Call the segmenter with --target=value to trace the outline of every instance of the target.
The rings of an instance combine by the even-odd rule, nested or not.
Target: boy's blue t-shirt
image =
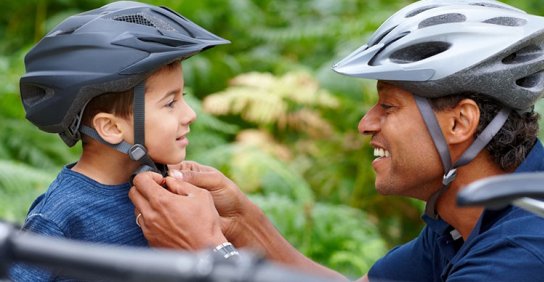
[[[454,239],[458,237],[452,227],[441,219],[435,220],[423,215],[426,225],[418,237],[411,241],[395,248],[374,264],[368,274],[370,281],[544,281],[544,219],[536,215],[513,206],[509,206],[503,209],[495,211],[485,210],[465,243],[462,238]],[[544,149],[539,140],[516,172],[539,172],[544,171]]]
[[[130,188],[128,183],[120,185],[103,185],[85,176],[70,169],[73,165],[64,167],[45,193],[37,198],[32,205],[23,226],[23,230],[29,231],[50,236],[61,237],[77,240],[109,244],[148,247],[148,243],[135,221],[134,206],[127,195]],[[40,268],[17,263],[10,270],[10,279],[14,281],[59,281],[64,279]]]

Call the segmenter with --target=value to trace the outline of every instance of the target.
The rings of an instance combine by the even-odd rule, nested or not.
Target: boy
[[[100,8],[70,17],[53,29],[25,57],[26,73],[20,80],[21,97],[29,120],[42,130],[59,134],[67,146],[73,146],[80,138],[84,147],[79,162],[65,166],[47,191],[32,204],[23,229],[47,235],[102,243],[137,246],[148,246],[134,215],[134,207],[128,197],[131,177],[141,171],[151,170],[165,175],[165,165],[179,163],[184,159],[189,126],[197,116],[182,98],[184,85],[180,61],[213,46],[229,43],[166,8],[133,2],[123,1],[109,4]],[[13,281],[39,281],[61,279],[56,274],[24,265],[15,265],[10,272]]]

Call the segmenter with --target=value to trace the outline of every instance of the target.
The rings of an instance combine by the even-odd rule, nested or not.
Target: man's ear
[[[471,99],[463,99],[453,108],[444,112],[442,118],[442,128],[447,142],[451,145],[473,140],[476,133],[480,117],[480,110],[476,102]]]
[[[111,114],[102,112],[95,115],[92,121],[94,127],[97,133],[107,142],[111,144],[117,144],[123,141],[125,127],[121,123],[121,119]]]

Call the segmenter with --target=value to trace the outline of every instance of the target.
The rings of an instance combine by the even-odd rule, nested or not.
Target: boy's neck
[[[91,141],[84,148],[81,156],[79,160],[72,168],[72,170],[80,173],[102,184],[109,185],[116,185],[126,183],[128,182],[133,171],[137,169],[140,164],[137,162],[130,159],[128,155],[119,152],[114,149],[99,143]]]

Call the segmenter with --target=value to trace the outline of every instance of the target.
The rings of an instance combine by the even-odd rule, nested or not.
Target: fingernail
[[[177,170],[172,170],[172,175],[170,175],[174,178],[179,179],[183,179],[183,173],[181,171]]]

